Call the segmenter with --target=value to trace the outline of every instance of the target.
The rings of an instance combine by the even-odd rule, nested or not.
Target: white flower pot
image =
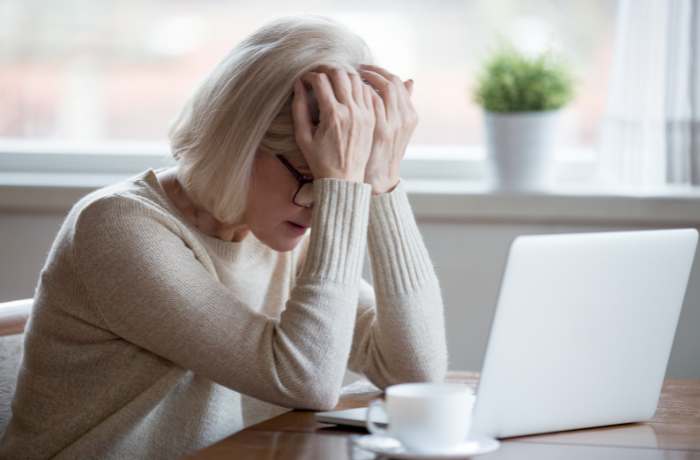
[[[501,113],[484,112],[487,149],[488,166],[492,187],[504,190],[535,191],[549,188],[551,181],[555,141],[561,110],[551,111]]]

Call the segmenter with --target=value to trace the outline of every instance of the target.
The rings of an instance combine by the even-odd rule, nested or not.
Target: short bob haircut
[[[372,56],[366,43],[357,35],[346,27],[326,17],[313,15],[282,17],[263,26],[232,49],[229,53],[198,86],[170,127],[169,136],[171,151],[178,164],[177,177],[192,201],[209,212],[217,219],[226,223],[238,222],[244,213],[256,154],[284,154],[293,158],[301,154],[295,141],[291,108],[294,81],[307,72],[321,66],[336,67],[355,74],[360,64],[372,63]]]

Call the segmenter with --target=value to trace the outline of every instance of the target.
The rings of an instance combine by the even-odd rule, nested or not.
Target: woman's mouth
[[[300,225],[290,221],[287,221],[288,226],[294,233],[298,234],[302,234],[306,231],[307,227],[302,225]]]

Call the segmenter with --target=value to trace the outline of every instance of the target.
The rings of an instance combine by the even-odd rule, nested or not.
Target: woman
[[[170,130],[170,139],[177,166],[144,173],[86,196],[74,206],[58,234],[39,279],[33,312],[27,327],[24,358],[12,407],[14,413],[0,446],[1,458],[174,458],[213,443],[231,433],[292,408],[331,409],[337,403],[346,368],[362,374],[381,388],[403,381],[442,381],[447,365],[442,303],[439,285],[398,175],[399,165],[417,120],[409,98],[412,87],[380,67],[362,64],[372,60],[362,39],[327,18],[309,16],[280,19],[262,28],[238,45],[200,86]],[[370,255],[374,287],[360,277],[366,248]]]

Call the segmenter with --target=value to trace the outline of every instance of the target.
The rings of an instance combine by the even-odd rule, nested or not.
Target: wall
[[[477,370],[481,368],[496,304],[501,278],[505,265],[509,244],[517,236],[523,234],[618,230],[646,229],[659,227],[624,227],[499,224],[464,224],[425,222],[420,225],[441,282],[446,306],[449,349],[451,356],[451,367],[455,369]],[[700,378],[700,373],[700,319],[700,261],[696,255],[671,355],[667,375],[679,378]]]

